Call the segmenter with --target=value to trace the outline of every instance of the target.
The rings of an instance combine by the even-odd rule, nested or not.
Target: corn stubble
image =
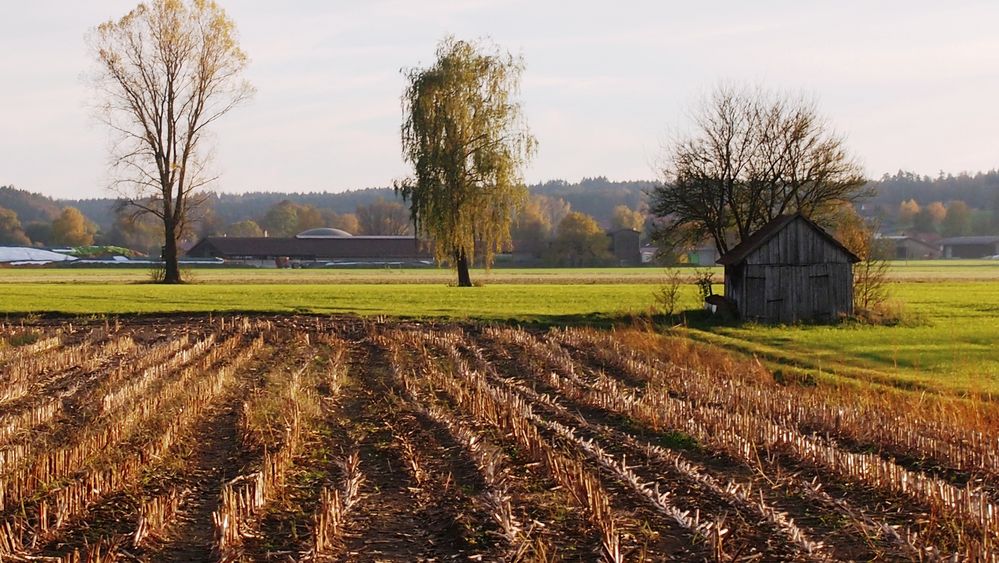
[[[376,396],[452,437],[457,451],[477,475],[476,490],[435,472],[416,433],[384,421],[402,463],[389,469],[419,486],[412,493],[415,505],[448,502],[440,492],[457,485],[488,539],[462,556],[501,561],[556,561],[570,546],[562,530],[585,530],[587,537],[571,538],[601,560],[616,562],[674,557],[721,561],[781,559],[816,561],[878,557],[914,561],[999,561],[994,547],[999,533],[999,415],[990,404],[923,396],[913,409],[912,396],[859,386],[851,390],[778,384],[757,362],[736,359],[674,338],[633,331],[558,330],[543,332],[501,327],[433,326],[380,320],[297,318],[254,319],[222,317],[146,324],[1,325],[0,334],[0,560],[88,561],[151,560],[175,541],[193,493],[190,483],[149,484],[167,468],[179,475],[197,461],[189,453],[201,424],[212,424],[222,402],[237,401],[236,441],[225,446],[240,455],[239,475],[215,488],[207,523],[214,532],[203,559],[230,561],[259,558],[278,529],[267,523],[301,503],[286,558],[309,561],[341,560],[375,531],[356,515],[373,511],[378,483],[354,437],[364,435],[337,405]],[[136,499],[127,518],[109,527],[98,509],[117,494]],[[360,395],[377,368],[352,359],[362,347],[384,357],[389,377]],[[528,493],[526,476],[541,474],[557,486],[545,495]],[[551,517],[562,502],[578,517],[575,524]],[[449,538],[436,538],[437,549],[445,549]],[[347,432],[331,433],[332,420]]]

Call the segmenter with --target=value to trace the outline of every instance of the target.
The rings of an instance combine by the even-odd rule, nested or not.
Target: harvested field
[[[0,327],[0,561],[596,561],[997,560],[993,546],[999,535],[999,420],[991,403],[923,397],[875,390],[781,385],[757,362],[740,361],[682,339],[632,331],[528,330],[471,323],[426,323],[295,316],[242,318],[203,317],[61,322],[49,320]]]

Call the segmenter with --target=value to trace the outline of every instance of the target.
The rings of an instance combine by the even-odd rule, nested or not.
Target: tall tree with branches
[[[521,171],[535,151],[536,142],[528,130],[519,104],[515,99],[524,67],[522,59],[504,52],[490,43],[463,41],[448,37],[438,45],[436,62],[428,68],[415,68],[404,71],[409,84],[403,96],[402,148],[404,156],[414,167],[414,176],[397,184],[396,189],[410,205],[410,213],[418,234],[432,241],[437,261],[452,264],[457,271],[459,287],[472,286],[468,268],[480,250],[485,267],[491,266],[494,254],[510,244],[510,221],[527,194]]]
[[[99,116],[117,137],[111,154],[115,189],[136,214],[151,214],[162,220],[164,231],[164,283],[181,283],[178,261],[178,242],[194,211],[203,201],[200,190],[217,178],[207,171],[209,153],[206,137],[209,127],[252,94],[253,88],[241,77],[248,61],[237,40],[235,24],[212,0],[153,0],[140,4],[121,19],[99,24],[90,40],[97,64],[95,83],[99,98]]]
[[[779,215],[798,212],[821,222],[822,216],[865,195],[865,181],[860,164],[846,151],[844,139],[835,133],[819,114],[815,104],[802,98],[723,86],[716,89],[694,113],[694,129],[692,133],[673,142],[668,147],[660,185],[651,193],[651,212],[658,217],[659,238],[673,244],[696,244],[711,238],[720,253],[724,253]]]
[[[406,209],[402,204],[379,197],[376,201],[366,205],[360,205],[355,209],[361,235],[387,236],[399,236],[412,234],[412,227]]]

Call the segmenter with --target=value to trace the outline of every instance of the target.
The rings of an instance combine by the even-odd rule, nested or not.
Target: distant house
[[[900,235],[889,235],[882,237],[882,240],[888,241],[891,245],[892,255],[894,259],[903,260],[938,259],[941,255],[940,247],[910,236]]]
[[[943,258],[980,258],[999,255],[999,236],[966,236],[941,239],[939,242],[942,250]]]
[[[720,257],[720,253],[718,252],[717,248],[713,242],[704,242],[698,246],[690,249],[686,254],[688,263],[693,265],[708,266],[715,264]]]
[[[657,256],[658,252],[658,248],[653,245],[647,244],[641,246],[639,250],[642,264],[652,264],[655,260]]]
[[[411,265],[428,264],[433,261],[433,256],[426,244],[411,236],[354,236],[340,229],[322,228],[309,230],[292,237],[208,237],[200,241],[186,253],[191,257],[216,257],[231,262],[260,266],[385,265]]]
[[[677,247],[670,249],[671,258],[675,259],[679,263],[683,263],[691,265],[708,266],[715,264],[720,255],[716,247],[713,242],[705,242],[696,246],[684,248],[685,247]],[[642,264],[650,264],[654,262],[659,258],[667,258],[659,255],[659,247],[652,244],[646,244],[639,247],[639,252]]]
[[[638,266],[642,264],[642,257],[640,249],[640,235],[639,231],[632,229],[620,229],[607,233],[610,240],[610,249],[615,259],[616,264],[620,266]]]
[[[820,227],[800,214],[778,216],[716,261],[724,266],[725,280],[725,297],[734,307],[740,318],[768,323],[790,323],[807,320],[831,320],[841,315],[852,313],[853,289],[852,265],[860,259]]]

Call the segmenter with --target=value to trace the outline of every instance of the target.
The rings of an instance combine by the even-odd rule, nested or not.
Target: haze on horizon
[[[725,0],[706,9],[679,2],[627,1],[613,3],[580,0],[567,12],[562,2],[511,0],[321,2],[308,0],[287,4],[250,0],[219,0],[238,25],[243,47],[252,60],[247,76],[258,90],[255,98],[226,117],[217,128],[215,168],[222,178],[214,187],[221,191],[328,191],[385,186],[408,173],[399,152],[400,98],[405,83],[400,68],[430,64],[437,42],[448,33],[464,39],[486,36],[527,60],[520,100],[541,149],[527,171],[528,182],[602,175],[614,179],[651,179],[666,135],[684,132],[690,105],[721,81],[809,94],[873,177],[900,169],[931,175],[997,168],[999,141],[999,36],[992,27],[999,18],[999,4],[984,2],[899,2],[745,3]],[[98,23],[125,15],[138,0],[38,0],[9,6],[0,27],[0,124],[0,183],[60,198],[107,197],[108,134],[87,109],[93,95],[84,78],[93,65],[83,37]]]

